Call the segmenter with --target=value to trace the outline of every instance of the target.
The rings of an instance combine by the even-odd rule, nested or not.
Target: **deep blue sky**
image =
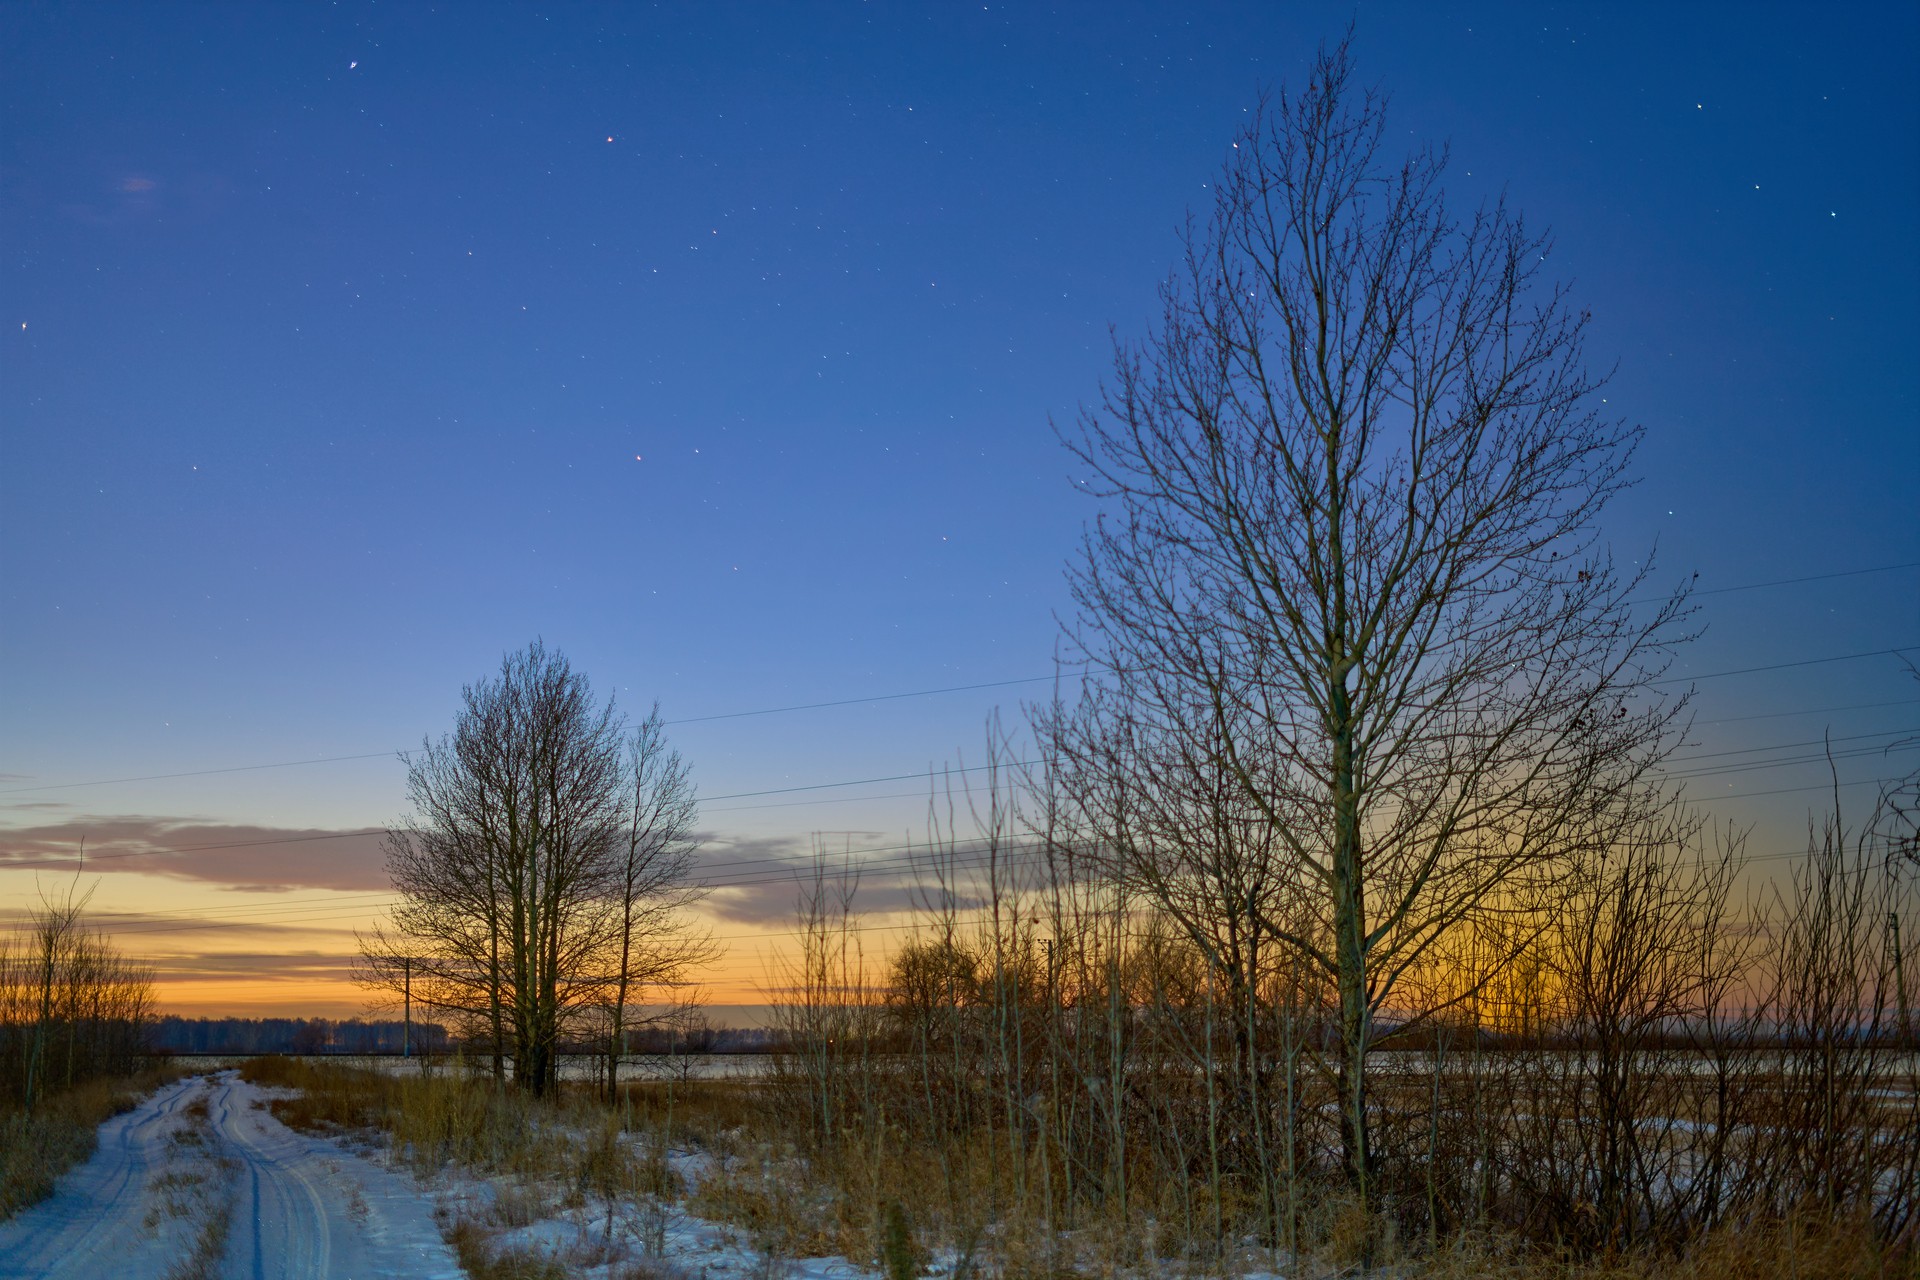
[[[1703,5],[791,6],[0,5],[0,767],[12,787],[386,750],[448,726],[459,687],[538,634],[637,709],[657,695],[669,719],[1045,674],[1066,557],[1085,518],[1048,423],[1098,395],[1112,327],[1136,336],[1246,107],[1355,19],[1360,73],[1392,92],[1395,136],[1451,142],[1458,198],[1498,192],[1557,234],[1556,270],[1594,312],[1594,358],[1619,364],[1608,402],[1648,428],[1640,487],[1616,508],[1609,533],[1629,559],[1659,538],[1664,578],[1699,572],[1706,588],[1918,561],[1915,353],[1920,350],[1920,7]],[[908,772],[975,748],[984,711],[1038,686],[684,726],[678,734],[707,795]],[[144,814],[302,828],[382,823],[400,812],[397,767],[376,761],[10,796],[12,825]],[[1920,574],[1909,570],[1703,598],[1710,630],[1682,665],[1702,673],[1920,643]],[[1705,682],[1700,715],[1714,720],[1920,697],[1889,657]],[[920,803],[834,802],[708,813],[710,826],[745,838],[850,829],[900,834]],[[1914,704],[1702,726],[1702,752],[1891,730],[1920,722]],[[1817,793],[1729,801],[1724,811],[1790,835]],[[1804,767],[1703,782],[1721,795],[1818,783]],[[1849,777],[1896,771],[1872,757]]]

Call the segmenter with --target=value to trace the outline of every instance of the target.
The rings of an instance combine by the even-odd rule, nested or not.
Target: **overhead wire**
[[[682,718],[662,722],[670,726],[865,704],[1059,680],[1078,679],[1081,673],[1062,672],[1056,674],[817,702]],[[157,774],[0,788],[0,795],[217,775],[230,773],[398,757],[409,748],[398,748],[393,750]]]
[[[979,871],[997,855],[1011,859],[1032,855],[1036,850],[1013,840],[1000,851],[941,852],[929,843],[849,850],[828,859],[852,875],[879,877],[883,883],[921,868],[937,865],[954,872]],[[770,870],[729,879],[700,878],[709,890],[748,889],[783,883],[798,883],[812,875],[811,863],[778,856],[741,861],[733,865],[768,865]],[[371,903],[334,909],[338,899],[328,903],[314,902],[322,910],[309,914],[277,914],[265,922],[276,929],[299,924],[321,924],[347,920],[364,920],[382,904]],[[259,926],[257,919],[239,919],[119,926],[113,933],[150,933],[185,932],[217,928]],[[1799,788],[1778,788],[1741,795],[1768,795],[1831,789],[1831,783]],[[1744,862],[1781,860],[1806,856],[1803,850],[1745,857]],[[1865,779],[1838,784],[1842,787],[1888,783],[1896,779]],[[781,931],[766,931],[752,936],[777,937],[788,935]],[[877,859],[867,855],[888,852],[896,855]],[[977,845],[985,841],[974,838],[962,844]],[[263,908],[259,914],[275,913],[273,908]]]
[[[51,854],[41,858],[0,862],[0,870],[64,866],[76,862],[163,856],[196,852],[249,848],[389,834],[390,828],[376,827],[356,830],[173,847],[110,851],[92,854]],[[1005,769],[1015,769],[1040,763],[1034,759],[969,766],[956,766],[915,772],[729,793],[702,799],[703,807],[707,801],[800,793],[923,778],[936,785],[942,778]],[[1914,748],[1896,742],[1889,747],[1857,747],[1830,754],[1823,752],[1788,758],[1669,771],[1668,776],[1677,779],[1710,777],[1888,753],[1890,749],[1908,750]],[[1760,753],[1833,742],[1851,742],[1877,738],[1891,738],[1920,732],[1912,729],[1897,729],[1830,739],[1815,739],[1675,757],[1672,763]],[[826,801],[801,803],[852,803],[924,796],[928,792],[916,791],[872,796],[836,797]],[[729,806],[703,812],[735,812],[783,806]],[[970,787],[955,794],[972,794]]]
[[[1887,708],[1920,705],[1920,698],[1907,699],[1801,709],[1692,721],[1695,726],[1704,726],[1744,722],[1765,719],[1772,719],[1860,710],[1874,710]]]
[[[1714,588],[1691,589],[1687,592],[1689,597],[1707,596],[1794,585],[1911,569],[1920,568],[1920,561],[1865,568],[1837,571]],[[1633,604],[1664,603],[1671,597],[1646,597],[1628,602]]]
[[[683,718],[667,724],[688,724],[864,704],[977,690],[1080,678],[1081,672],[1059,672],[1049,675],[850,698]],[[153,781],[391,757],[401,753],[386,751],[118,778],[0,788],[0,795],[146,781]],[[93,861],[236,848],[249,848],[383,834],[384,828],[368,829],[150,850],[108,852],[92,855]],[[1666,678],[1656,683],[1673,684],[1899,654],[1915,646],[1898,647]],[[1698,590],[1690,594],[1704,596],[1873,574],[1920,567],[1920,561]],[[942,775],[932,771],[927,774],[913,773],[722,794],[706,799],[717,800],[788,794]],[[1827,754],[1755,762],[1672,774],[1675,778],[1704,777],[1826,761]],[[1771,713],[1696,722],[1701,725],[1791,716],[1912,705],[1920,698]],[[1739,799],[1829,789],[1830,783],[1804,787],[1774,788],[1711,798],[1716,800]],[[1684,757],[1680,760],[1717,756],[1754,754],[1812,743],[1793,743]],[[921,795],[915,792],[790,803],[799,804],[859,802]],[[73,857],[2,863],[0,869],[70,864]],[[945,774],[965,774],[998,767],[1022,767],[1033,762],[1018,762],[1007,765],[990,765],[944,770]],[[1845,787],[1891,783],[1897,779],[1860,779],[1838,784]],[[729,812],[786,806],[782,805],[730,806],[711,812]],[[716,882],[715,888],[747,887],[763,881]],[[1834,757],[1871,754],[1885,749],[1857,748]],[[1837,741],[1890,736],[1903,730],[1879,734],[1855,735]],[[274,908],[232,908],[255,917]],[[754,865],[779,859],[746,859],[732,865]],[[305,918],[315,920],[342,918],[331,914]],[[282,924],[305,922],[290,915]],[[776,874],[781,878],[792,876],[791,868]],[[184,925],[177,928],[217,927],[213,925]],[[364,915],[364,908],[357,908],[347,914]]]
[[[406,748],[385,751],[175,772],[0,788],[3,795],[164,780],[402,756]],[[1082,678],[1085,673],[1056,674],[777,707],[686,718],[664,722],[669,725],[787,713],[1017,685]],[[1666,677],[1650,682],[1655,685],[1667,685],[1900,654],[1920,649],[1920,645],[1910,645],[1711,672]],[[1724,589],[1730,591],[1775,584],[1752,584],[1748,587]]]

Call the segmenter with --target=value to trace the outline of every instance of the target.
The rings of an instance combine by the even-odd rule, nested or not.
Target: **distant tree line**
[[[331,1020],[324,1018],[186,1018],[168,1015],[154,1022],[150,1043],[157,1052],[180,1054],[384,1054],[401,1053],[408,1033],[402,1021]],[[445,1027],[435,1023],[414,1023],[411,1029],[412,1048],[415,1053],[448,1053],[453,1045]]]
[[[152,1052],[168,1054],[244,1055],[267,1054],[318,1055],[400,1054],[406,1031],[403,1021],[311,1018],[191,1018],[168,1016],[152,1021],[145,1043]],[[785,1047],[785,1040],[773,1029],[717,1027],[701,1023],[691,1026],[647,1026],[629,1030],[624,1037],[626,1056],[775,1052]],[[461,1051],[476,1058],[489,1058],[492,1047],[483,1039],[462,1041],[441,1024],[414,1022],[411,1033],[413,1052],[443,1055]],[[597,1039],[560,1043],[561,1054],[601,1054],[606,1047]]]

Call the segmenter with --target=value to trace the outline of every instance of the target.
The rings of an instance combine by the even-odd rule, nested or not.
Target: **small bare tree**
[[[11,934],[0,934],[0,1103],[15,1101],[31,1113],[50,1097],[89,1079],[133,1073],[146,1049],[155,1001],[151,969],[128,959],[102,935],[88,927],[85,915],[92,891],[80,892],[75,884],[58,894],[43,892],[39,904]]]
[[[1606,418],[1582,359],[1584,319],[1540,275],[1548,244],[1500,204],[1457,219],[1441,189],[1445,154],[1420,150],[1395,167],[1383,158],[1384,102],[1355,88],[1345,46],[1318,56],[1305,89],[1265,102],[1233,146],[1206,228],[1190,231],[1184,267],[1163,289],[1164,315],[1147,342],[1120,348],[1104,403],[1062,436],[1106,506],[1070,576],[1078,615],[1068,629],[1093,672],[1082,713],[1053,715],[1046,734],[1087,798],[1093,836],[1140,888],[1177,918],[1201,904],[1246,918],[1322,972],[1337,992],[1342,1165],[1363,1208],[1370,1195],[1366,1058],[1401,980],[1447,935],[1524,898],[1638,792],[1668,745],[1679,704],[1652,693],[1685,609],[1684,591],[1650,609],[1635,608],[1649,570],[1621,570],[1597,539],[1596,518],[1627,481],[1638,429]],[[1304,886],[1313,907],[1300,921],[1271,914],[1284,879]],[[1185,810],[1216,823],[1202,834],[1136,818]]]
[[[706,893],[692,876],[699,843],[693,834],[699,808],[688,768],[679,753],[667,745],[657,703],[626,743],[627,818],[615,855],[611,900],[617,934],[607,948],[605,1007],[608,1034],[606,1083],[609,1103],[617,1101],[619,1062],[626,1052],[635,998],[644,992],[680,986],[691,967],[710,962],[716,954],[707,934],[691,929],[683,910]],[[685,1017],[686,1010],[675,1007],[666,1017]]]

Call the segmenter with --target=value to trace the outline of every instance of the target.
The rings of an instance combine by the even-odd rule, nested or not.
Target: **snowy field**
[[[839,1258],[769,1258],[733,1228],[701,1220],[675,1201],[594,1201],[566,1211],[506,1178],[484,1178],[450,1168],[423,1183],[366,1137],[332,1140],[296,1134],[271,1115],[267,1102],[287,1091],[254,1086],[228,1070],[171,1084],[102,1126],[95,1156],[62,1179],[53,1197],[0,1225],[0,1277],[147,1280],[192,1276],[248,1278],[393,1277],[450,1280],[466,1275],[443,1237],[441,1224],[511,1212],[526,1219],[491,1243],[560,1259],[571,1275],[608,1279],[636,1275],[711,1280],[863,1280],[877,1273]],[[705,1157],[677,1152],[673,1163],[692,1183]]]

